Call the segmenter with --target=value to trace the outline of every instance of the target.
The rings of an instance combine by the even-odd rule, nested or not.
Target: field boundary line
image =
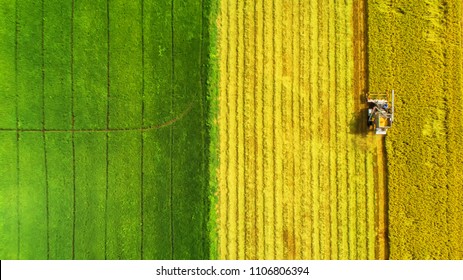
[[[41,24],[41,78],[42,86],[41,90],[42,98],[42,128],[45,129],[45,60],[44,33],[45,17],[44,12],[45,14],[44,7],[44,0],[41,0],[41,10],[42,15]],[[42,133],[43,146],[44,158],[44,164],[45,186],[46,222],[46,226],[47,230],[46,231],[47,239],[46,243],[47,249],[47,259],[50,259],[50,251],[49,216],[49,189],[48,174],[47,153],[46,138],[45,133]]]
[[[104,249],[105,255],[104,257],[106,261],[108,258],[107,246],[108,240],[108,231],[107,227],[108,227],[107,223],[108,219],[108,206],[109,184],[109,138],[110,116],[110,102],[109,104],[110,98],[110,90],[111,86],[110,82],[110,4],[110,0],[106,0],[106,6],[107,34],[107,74],[107,90],[106,95],[107,93],[106,100],[106,125],[105,144],[106,144],[105,155],[106,159],[105,174],[105,230],[104,234],[105,238],[105,251]]]
[[[20,218],[20,175],[19,171],[20,171],[19,147],[20,143],[19,124],[19,92],[17,87],[18,81],[18,35],[19,31],[18,12],[18,0],[16,0],[15,3],[15,90],[16,106],[15,110],[16,118],[16,182],[17,186],[16,187],[17,191],[16,200],[17,227],[17,259],[20,259],[20,225],[21,227]]]
[[[175,37],[174,16],[175,0],[171,0],[171,54],[172,52],[171,61],[171,93],[170,112],[172,115],[174,107],[175,83]],[[170,199],[169,203],[170,213],[170,219],[171,241],[171,259],[174,259],[174,238],[173,205],[173,146],[174,142],[173,131],[173,127],[170,127],[170,172]]]
[[[140,221],[141,219],[140,228],[140,233],[141,237],[140,242],[140,259],[143,260],[144,258],[144,196],[144,132],[142,129],[140,132],[141,144],[140,173],[141,171],[140,178]],[[141,59],[142,65],[142,91],[141,114],[141,124],[143,128],[145,124],[145,70],[145,51],[144,28],[144,0],[141,0],[141,45],[142,55]]]
[[[76,225],[76,164],[75,141],[74,131],[75,129],[75,103],[74,66],[74,30],[75,8],[75,0],[72,0],[71,7],[71,36],[70,40],[71,60],[70,62],[71,66],[70,72],[71,76],[71,126],[73,131],[71,135],[72,155],[72,170],[73,176],[72,180],[73,188],[73,217],[72,240],[72,259],[75,259],[75,247]]]

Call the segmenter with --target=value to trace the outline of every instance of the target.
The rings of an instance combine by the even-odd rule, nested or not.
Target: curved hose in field
[[[131,131],[147,131],[154,130],[166,127],[171,125],[184,118],[192,109],[194,105],[194,102],[191,102],[187,108],[179,115],[165,122],[160,124],[137,128],[127,128],[93,129],[52,129],[27,129],[5,128],[0,128],[0,131],[8,131],[31,132],[108,132]]]

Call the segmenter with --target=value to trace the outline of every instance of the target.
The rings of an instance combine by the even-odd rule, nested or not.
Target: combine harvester
[[[385,135],[388,129],[391,127],[394,120],[394,91],[392,89],[391,102],[388,101],[388,93],[370,93],[366,96],[368,107],[368,126],[370,130],[374,130],[376,135]]]

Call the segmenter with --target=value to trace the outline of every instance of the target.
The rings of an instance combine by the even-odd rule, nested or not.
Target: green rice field
[[[209,4],[202,1],[44,0],[0,0],[0,259],[206,259],[210,257],[208,226],[209,210],[208,183],[209,179],[207,117],[208,100],[206,90]]]

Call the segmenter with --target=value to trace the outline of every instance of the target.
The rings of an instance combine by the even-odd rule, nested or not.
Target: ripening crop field
[[[227,259],[387,259],[383,139],[366,133],[366,115],[362,98],[366,87],[365,3],[361,1],[340,1],[328,0],[306,1],[261,0],[252,1],[222,0],[218,17],[220,74],[218,123],[219,129],[218,212],[219,258]]]
[[[206,127],[207,106],[204,67],[208,45],[208,2],[193,1],[51,0],[0,0],[0,259],[208,259],[210,254],[207,223],[209,218],[208,177],[208,143]]]
[[[461,144],[463,140],[463,50],[462,45],[463,11],[462,0],[439,1],[435,0],[418,1],[398,0],[368,0],[369,86],[371,90],[376,91],[386,88],[396,88],[396,121],[386,141],[387,151],[387,168],[390,259],[463,259],[463,149]]]

